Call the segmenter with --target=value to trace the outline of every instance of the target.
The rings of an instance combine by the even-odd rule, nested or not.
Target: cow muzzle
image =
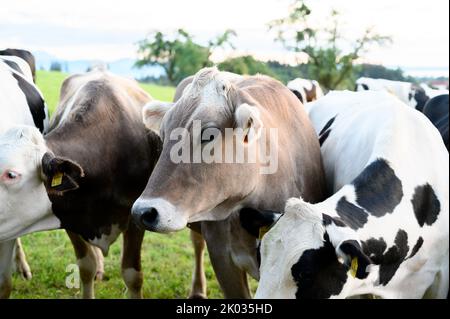
[[[153,232],[165,233],[177,231],[181,230],[187,226],[187,220],[172,204],[165,200],[160,198],[153,199],[138,199],[134,204],[132,208],[132,217],[135,223],[140,227]]]

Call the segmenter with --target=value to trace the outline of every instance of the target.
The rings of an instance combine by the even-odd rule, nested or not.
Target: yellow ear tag
[[[258,239],[261,240],[266,233],[270,230],[270,226],[263,226],[259,228],[259,235]]]
[[[51,187],[55,187],[61,185],[62,183],[63,174],[59,172],[58,173],[54,175],[51,183]]]
[[[351,262],[351,275],[355,278],[357,273],[358,265],[358,261],[357,257],[354,257]]]

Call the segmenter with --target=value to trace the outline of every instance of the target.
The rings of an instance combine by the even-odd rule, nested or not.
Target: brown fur
[[[150,96],[139,87],[136,82],[118,77],[111,74],[96,71],[81,75],[76,75],[66,79],[62,87],[60,102],[49,131],[45,138],[50,152],[45,155],[42,162],[42,171],[54,214],[61,220],[62,227],[72,232],[71,238],[79,261],[84,262],[84,275],[86,282],[90,283],[95,276],[95,252],[83,241],[77,240],[78,234],[85,240],[92,240],[111,233],[112,226],[116,224],[124,233],[124,249],[122,263],[122,269],[133,268],[137,274],[131,281],[125,278],[132,297],[141,297],[142,277],[140,261],[140,249],[144,233],[128,223],[132,204],[142,191],[159,154],[160,142],[156,135],[146,130],[142,122],[141,115],[142,106],[151,100]],[[52,179],[57,172],[64,173],[61,186],[51,186]],[[73,105],[66,118],[62,122],[65,109]],[[86,289],[91,290],[91,284],[87,284]]]
[[[228,106],[212,105],[203,114],[197,115],[204,120],[213,120],[222,128],[235,126],[233,115],[236,109],[242,102],[258,107],[264,128],[278,128],[279,154],[278,172],[271,175],[258,175],[254,164],[213,164],[212,168],[205,165],[173,164],[168,156],[172,143],[166,139],[160,159],[141,198],[153,198],[162,197],[186,215],[194,216],[197,212],[212,209],[212,214],[219,214],[216,218],[221,219],[226,211],[229,216],[225,221],[201,222],[201,232],[205,237],[213,266],[225,296],[229,298],[246,298],[250,296],[245,273],[249,272],[258,279],[258,268],[256,260],[255,239],[247,236],[241,226],[231,221],[236,220],[235,213],[229,215],[237,205],[249,206],[264,210],[282,210],[287,199],[294,196],[302,196],[305,200],[313,203],[323,200],[326,194],[324,174],[318,138],[301,103],[286,87],[279,82],[266,76],[236,77],[217,86],[218,91],[223,89],[226,93]],[[161,130],[163,134],[168,134],[173,127],[189,127],[189,119],[200,103],[199,91],[210,81],[216,81],[214,69],[200,71],[196,76],[185,80],[177,89],[175,105],[165,118]],[[252,262],[245,264],[236,264],[234,256],[248,256]],[[181,93],[190,82],[194,82],[188,92]],[[200,255],[201,251],[196,251],[196,256]],[[193,286],[200,284],[194,281]]]

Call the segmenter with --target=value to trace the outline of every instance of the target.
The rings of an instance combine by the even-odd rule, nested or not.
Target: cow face
[[[218,220],[226,218],[235,205],[255,189],[259,174],[259,158],[252,162],[247,160],[249,152],[258,153],[259,133],[262,128],[261,114],[254,100],[236,88],[216,69],[204,69],[197,74],[191,84],[186,87],[180,100],[169,108],[157,103],[150,104],[144,110],[144,118],[146,126],[155,130],[161,120],[160,134],[163,141],[163,149],[145,190],[141,196],[135,203],[132,211],[135,221],[151,231],[164,232],[180,230],[189,222],[204,220]],[[244,161],[237,160],[236,150],[243,151]]]
[[[41,159],[46,151],[46,146],[43,138],[41,134],[36,128],[29,126],[19,126],[10,129],[0,136],[0,240],[4,240],[16,237],[31,232],[59,228],[60,224],[59,220],[51,213],[51,204],[42,181],[41,166]]]
[[[267,234],[262,238],[261,251],[260,281],[256,294],[256,298],[327,298],[340,294],[350,275],[362,279],[367,277],[367,267],[372,261],[363,253],[356,235],[352,230],[339,223],[330,222],[332,218],[319,212],[318,208],[299,199],[293,198],[286,203],[285,213]]]

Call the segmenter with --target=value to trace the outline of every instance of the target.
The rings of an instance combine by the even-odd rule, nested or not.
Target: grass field
[[[70,289],[65,286],[66,276],[70,274],[65,271],[67,266],[76,262],[71,243],[63,230],[54,231],[31,234],[22,238],[24,248],[33,273],[33,280],[25,281],[19,275],[14,275],[12,298],[78,298],[82,295],[79,289]],[[147,232],[145,238],[142,251],[142,262],[144,273],[144,298],[186,298],[189,291],[193,266],[193,251],[188,231],[185,230],[174,234],[164,235]],[[120,238],[111,248],[109,254],[105,259],[105,277],[103,281],[96,283],[96,298],[126,298],[126,289],[120,274],[120,260],[122,239]],[[59,88],[66,75],[58,72],[37,71],[37,83],[45,97],[51,112],[55,109],[59,96]],[[206,256],[206,274],[208,282],[208,298],[223,298],[208,258]],[[143,88],[155,98],[170,101],[174,93],[174,88],[146,84],[142,84]],[[254,292],[257,283],[251,279],[251,286]]]

